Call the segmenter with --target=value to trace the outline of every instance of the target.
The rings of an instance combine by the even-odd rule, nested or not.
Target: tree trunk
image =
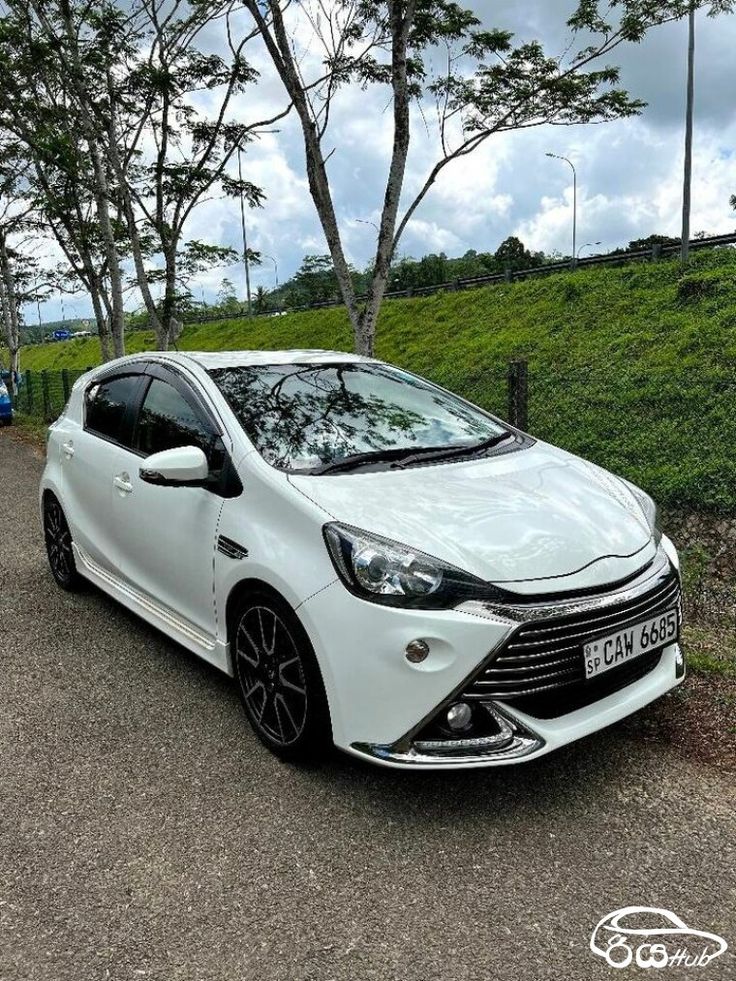
[[[56,44],[64,68],[68,71],[70,81],[76,90],[79,123],[87,144],[93,168],[94,182],[94,195],[103,247],[107,262],[107,272],[110,278],[111,308],[110,322],[114,353],[117,358],[125,354],[124,330],[125,325],[122,270],[110,212],[111,197],[107,171],[107,162],[102,138],[94,118],[94,101],[88,92],[85,71],[80,58],[78,25],[74,24],[74,10],[69,2],[59,3],[58,9],[64,21],[65,45],[59,41],[40,0],[31,0],[30,4],[48,38]]]
[[[273,29],[272,35],[256,0],[246,0],[246,5],[253,17],[289,96],[299,116],[303,134],[308,182],[311,193],[333,262],[334,269],[353,329],[356,347],[360,344],[359,338],[360,312],[349,266],[344,253],[321,146],[321,138],[312,115],[278,2],[269,3],[269,11],[272,15]]]
[[[149,323],[155,333],[158,345],[165,344],[160,350],[166,350],[168,345],[168,330],[159,315],[146,275],[144,254],[129,185],[128,178],[120,153],[116,124],[116,114],[113,108],[110,114],[109,127],[107,133],[110,163],[116,178],[122,211],[127,225],[137,282],[149,319]]]
[[[8,254],[4,234],[0,238],[0,274],[2,281],[0,288],[0,303],[2,310],[10,362],[10,389],[13,396],[17,395],[17,383],[19,367],[19,356],[20,338],[17,294],[11,262]]]
[[[394,249],[394,236],[410,141],[410,121],[407,67],[407,51],[409,32],[414,18],[415,0],[409,0],[403,13],[401,4],[394,2],[390,4],[392,43],[392,77],[394,131],[391,161],[387,179],[372,276],[365,305],[356,332],[356,351],[366,356],[373,356],[378,316],[388,281]]]
[[[111,305],[111,320],[110,324],[114,356],[121,357],[125,355],[123,281],[122,270],[110,214],[110,194],[105,165],[92,134],[88,141],[96,182],[95,193],[100,229],[106,256],[110,281]]]
[[[407,79],[407,54],[408,40],[415,13],[416,0],[407,0],[405,6],[398,2],[389,2],[392,40],[392,72],[394,135],[392,155],[381,218],[373,273],[366,303],[362,310],[358,302],[349,266],[344,253],[321,144],[322,134],[318,129],[285,26],[278,1],[269,3],[268,9],[272,19],[273,34],[266,21],[257,0],[246,0],[246,5],[254,19],[289,96],[299,116],[303,134],[309,187],[323,230],[353,331],[356,352],[368,356],[373,354],[378,314],[387,284],[394,247],[394,234],[409,145],[410,124],[409,115],[409,93]]]
[[[177,327],[179,323],[176,317],[176,264],[177,258],[176,254],[177,248],[175,243],[167,242],[164,254],[166,267],[165,284],[160,321],[160,328],[157,332],[158,345],[161,350],[168,350],[169,344],[177,339]]]
[[[97,289],[96,285],[90,284],[89,289],[96,324],[97,328],[100,347],[101,363],[105,363],[111,359],[111,354],[110,345],[111,341],[110,330],[110,321],[105,311],[99,290]]]

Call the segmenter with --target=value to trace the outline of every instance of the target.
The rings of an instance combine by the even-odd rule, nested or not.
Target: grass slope
[[[646,486],[665,504],[709,510],[736,511],[736,466],[732,449],[736,444],[736,250],[722,249],[698,253],[684,276],[675,261],[584,270],[500,286],[384,303],[379,327],[377,356],[424,374],[501,414],[505,408],[504,376],[509,359],[527,357],[530,367],[530,432],[588,456]],[[344,309],[335,308],[281,316],[187,326],[180,341],[181,350],[261,349],[299,347],[351,350],[351,335]],[[23,369],[83,368],[100,360],[96,339],[31,346],[22,351]],[[153,335],[141,332],[127,335],[129,352],[151,348]]]

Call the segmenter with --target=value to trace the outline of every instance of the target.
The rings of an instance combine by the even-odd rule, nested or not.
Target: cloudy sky
[[[531,250],[570,252],[572,174],[566,164],[545,157],[546,150],[573,158],[578,171],[578,244],[601,242],[596,251],[606,250],[651,233],[677,234],[680,223],[686,46],[686,23],[657,28],[640,45],[621,47],[607,60],[622,67],[622,85],[649,105],[638,119],[585,127],[548,127],[489,139],[473,156],[447,168],[407,229],[398,252],[415,257],[442,250],[452,257],[468,250],[492,251],[509,235],[518,235]],[[736,59],[736,16],[710,20],[702,12],[697,16],[696,115],[692,230],[716,233],[734,230],[736,218],[727,201],[736,190]],[[291,118],[248,150],[246,177],[263,188],[267,196],[264,207],[248,213],[249,246],[269,256],[253,274],[253,285],[274,286],[276,260],[280,282],[292,275],[305,254],[327,252],[306,183],[302,145],[296,120]],[[372,253],[375,231],[368,222],[377,221],[390,146],[386,91],[343,90],[333,116],[328,148],[336,147],[328,165],[347,252],[356,266],[366,265]],[[570,39],[565,23],[575,6],[574,0],[477,0],[471,5],[485,25],[513,30],[519,40],[541,39],[550,54],[562,53]],[[240,214],[231,200],[205,202],[191,220],[189,236],[240,247]],[[248,57],[262,70],[263,81],[238,99],[236,114],[251,121],[282,102],[283,96],[262,54],[254,48]],[[411,200],[437,154],[436,134],[415,117],[404,199]],[[244,294],[242,267],[216,270],[202,279],[194,293],[212,301],[224,275]],[[65,300],[66,316],[89,315],[87,303],[80,297]],[[41,313],[46,320],[59,316],[60,304],[52,300]]]

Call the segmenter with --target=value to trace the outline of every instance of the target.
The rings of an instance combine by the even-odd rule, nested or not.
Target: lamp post
[[[238,147],[238,174],[241,185],[240,194],[241,227],[242,231],[243,256],[246,286],[247,308],[247,314],[249,318],[252,314],[252,304],[251,299],[250,276],[246,229],[244,196],[242,188],[242,170],[241,149]]]
[[[570,159],[566,157],[549,152],[545,156],[566,162],[571,168],[573,175],[573,215],[572,238],[572,260],[574,265],[577,256],[576,247],[577,204],[577,179],[576,168]]]
[[[694,111],[694,67],[695,45],[695,7],[691,2],[688,18],[688,48],[687,71],[686,106],[685,147],[683,184],[682,222],[681,241],[681,260],[684,265],[688,261],[689,254],[692,166],[693,119]]]
[[[374,222],[369,220],[359,219],[356,218],[355,221],[362,224],[370,225],[378,232],[380,231],[378,225]]]
[[[273,262],[274,266],[275,276],[275,289],[278,290],[279,283],[278,276],[278,268],[276,259],[272,256],[265,253],[261,253],[263,256]]]
[[[590,243],[586,243],[580,246],[575,257],[579,258],[581,253],[585,248],[594,247],[601,245],[600,241]]]

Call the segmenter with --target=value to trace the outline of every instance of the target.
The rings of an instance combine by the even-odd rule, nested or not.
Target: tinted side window
[[[125,442],[124,422],[127,408],[135,395],[140,379],[136,374],[111,379],[91,386],[86,393],[86,403],[85,422],[86,428],[102,436],[121,442]]]
[[[137,448],[147,455],[181,446],[198,446],[207,454],[212,444],[213,434],[182,395],[171,385],[154,377],[150,385],[139,414],[136,441]]]

